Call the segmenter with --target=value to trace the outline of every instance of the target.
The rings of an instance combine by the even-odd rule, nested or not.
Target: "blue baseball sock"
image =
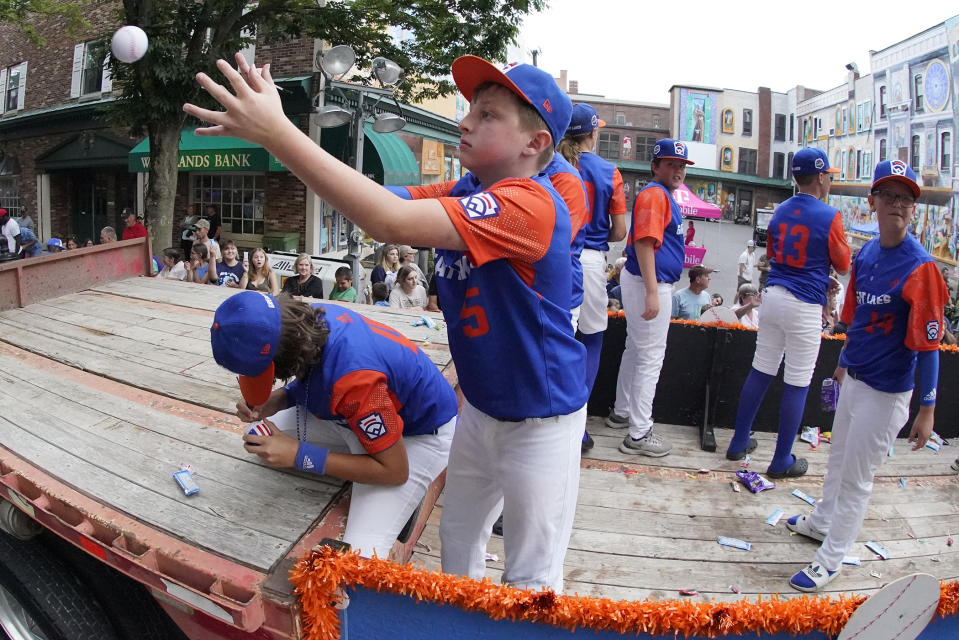
[[[780,419],[775,454],[769,466],[769,471],[780,472],[786,472],[793,464],[795,459],[791,452],[794,443],[799,430],[809,386],[799,387],[784,383],[783,395],[780,410]]]
[[[728,448],[729,452],[738,453],[746,450],[749,442],[749,436],[758,410],[774,376],[763,373],[752,367],[741,391],[737,412],[735,432]]]
[[[598,371],[602,349],[604,332],[596,332],[598,333],[586,334],[580,333],[580,340],[586,348],[586,384],[587,390],[591,393]]]

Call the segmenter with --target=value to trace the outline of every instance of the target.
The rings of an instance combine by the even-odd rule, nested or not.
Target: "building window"
[[[635,151],[635,160],[641,162],[651,161],[652,157],[652,149],[655,144],[656,138],[652,136],[636,136]]]
[[[923,111],[924,104],[923,81],[923,74],[918,74],[914,76],[914,79],[915,111],[919,112]]]
[[[19,64],[0,70],[0,87],[3,91],[2,111],[8,111],[22,109],[24,105],[24,95],[26,76],[27,64],[24,62]]]
[[[773,178],[785,178],[784,169],[785,171],[785,154],[776,151],[773,155]]]
[[[107,50],[107,42],[101,40],[75,44],[70,96],[76,98],[86,95],[112,91],[112,82],[106,62]]]
[[[872,152],[864,152],[863,155],[862,166],[860,175],[862,179],[868,179],[871,177],[872,167]]]
[[[832,133],[837,136],[842,135],[843,131],[843,126],[844,116],[842,108],[837,107],[835,113],[835,126]]]
[[[19,176],[0,176],[0,206],[10,212],[17,216],[20,211],[19,182]]]
[[[774,139],[778,141],[785,141],[786,137],[786,116],[783,114],[775,114]]]
[[[752,109],[743,109],[743,124],[742,135],[747,136],[751,136],[752,132]]]
[[[861,174],[862,158],[862,153],[860,150],[856,150],[855,174],[855,178],[859,179]]]
[[[860,133],[863,129],[864,113],[864,106],[863,102],[856,105],[856,131]]]
[[[789,140],[790,142],[794,141],[795,118],[794,114],[790,114],[789,119]]]
[[[624,112],[615,112],[615,124],[620,125],[626,125],[626,117]]]
[[[661,116],[658,114],[653,114],[652,117],[652,127],[655,128],[661,128]]]
[[[739,154],[738,173],[744,174],[757,175],[757,149],[739,148]]]
[[[911,141],[912,142],[911,147],[912,152],[911,157],[911,166],[914,171],[918,173],[920,169],[921,136],[917,135],[913,135]]]
[[[792,175],[793,159],[793,153],[791,150],[787,156],[786,154],[786,175],[782,177],[785,178]]]
[[[880,118],[886,118],[886,104],[887,90],[886,86],[879,86],[879,98],[880,114]]]
[[[940,171],[945,172],[951,172],[951,132],[943,132],[940,136]]]
[[[879,162],[885,161],[887,156],[887,140],[884,138],[879,140]]]
[[[611,132],[600,132],[599,137],[598,155],[603,158],[608,159],[619,159],[620,155],[620,138],[619,134]]]
[[[212,205],[220,213],[222,222],[225,226],[224,230],[228,229],[235,234],[264,234],[265,177],[263,174],[201,173],[190,173],[191,203],[195,205],[197,212],[205,216],[207,206]]]
[[[732,171],[733,159],[733,152],[731,147],[726,146],[721,149],[721,170],[726,171]]]

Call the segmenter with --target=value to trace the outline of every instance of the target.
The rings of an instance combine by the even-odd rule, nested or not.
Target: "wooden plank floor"
[[[787,598],[800,594],[788,586],[788,578],[812,559],[819,543],[788,532],[784,520],[791,515],[811,512],[812,507],[790,494],[796,487],[818,500],[829,449],[828,443],[812,451],[807,443],[797,442],[793,451],[809,460],[810,472],[802,478],[777,482],[777,487],[754,495],[744,488],[736,494],[730,484],[741,463],[727,461],[723,453],[733,431],[717,429],[718,453],[702,452],[696,427],[656,425],[675,445],[670,455],[657,459],[621,454],[617,447],[626,432],[607,428],[599,418],[589,418],[589,429],[597,445],[583,460],[577,512],[565,567],[566,593],[627,600],[679,598],[679,589],[698,589],[698,600],[734,600],[778,593]],[[950,536],[959,539],[959,478],[949,465],[959,454],[959,446],[944,446],[938,454],[927,448],[913,453],[905,440],[896,440],[894,457],[886,459],[879,472],[864,527],[849,556],[860,556],[862,566],[844,566],[841,575],[828,586],[827,596],[842,593],[869,594],[897,577],[920,571],[951,580],[959,578],[959,545],[946,544]],[[431,516],[411,561],[431,570],[439,570],[441,499]],[[750,463],[751,468],[764,473],[775,446],[775,434],[758,433],[759,446]],[[502,574],[504,551],[501,537],[492,536],[487,550],[499,559],[488,562],[487,576],[498,582]],[[753,544],[749,552],[718,545],[717,536],[737,537]],[[890,559],[882,562],[862,544],[870,539],[879,542],[892,554]],[[764,521],[778,507],[786,513],[776,527],[768,526]]]
[[[232,414],[239,396],[234,375],[216,365],[210,349],[209,330],[214,309],[236,290],[136,277],[0,313],[0,444],[63,482],[121,512],[195,545],[259,570],[268,571],[317,520],[345,485],[339,480],[271,469],[242,449],[242,426]],[[450,363],[444,332],[409,325],[417,316],[388,309],[368,314],[419,341],[441,368]],[[184,462],[193,466],[200,493],[186,498],[170,475]]]

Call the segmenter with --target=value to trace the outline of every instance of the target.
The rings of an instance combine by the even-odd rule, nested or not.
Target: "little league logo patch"
[[[382,417],[379,413],[372,413],[358,421],[358,427],[370,440],[374,440],[386,434],[387,430],[385,423]]]
[[[927,340],[932,341],[938,341],[940,334],[940,323],[937,321],[931,321],[926,323],[926,328]]]
[[[903,161],[899,160],[895,160],[890,163],[890,171],[892,175],[905,176],[906,172],[907,165]]]
[[[816,158],[814,162],[814,165],[817,170],[821,170],[824,168],[825,164],[823,159],[821,158]]]
[[[483,219],[498,216],[500,211],[500,207],[493,196],[486,192],[462,198],[459,201],[470,219]]]
[[[674,145],[674,150],[676,155],[682,156],[686,156],[686,148],[684,143],[680,142],[676,142]]]

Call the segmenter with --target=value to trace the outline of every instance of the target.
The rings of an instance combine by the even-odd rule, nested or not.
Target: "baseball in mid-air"
[[[132,63],[138,61],[146,53],[148,46],[148,38],[145,32],[141,28],[131,25],[120,27],[113,36],[111,43],[111,47],[114,57],[124,63]]]

